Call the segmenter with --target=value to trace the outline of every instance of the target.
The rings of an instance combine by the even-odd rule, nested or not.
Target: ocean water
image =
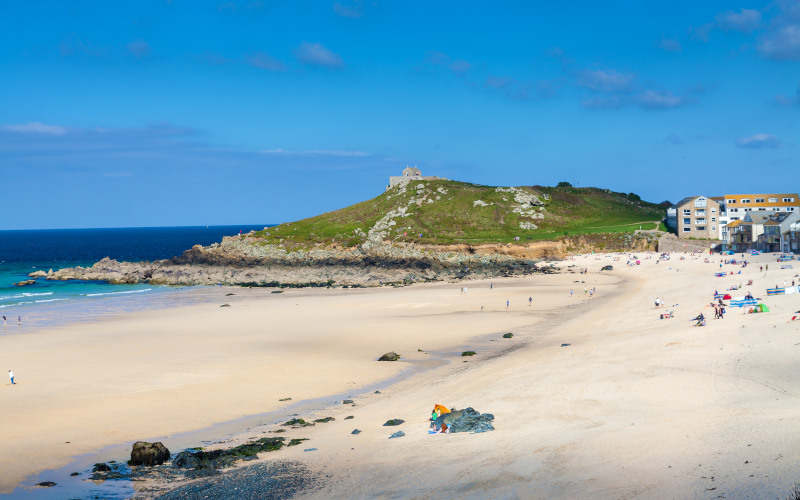
[[[111,285],[105,282],[69,281],[48,281],[40,277],[34,285],[19,287],[13,284],[26,279],[29,272],[78,266],[89,266],[105,257],[129,261],[149,261],[173,257],[197,244],[206,245],[221,241],[222,237],[263,229],[265,225],[86,229],[54,230],[24,230],[0,231],[0,316],[7,316],[7,327],[16,327],[20,316],[24,327],[47,326],[76,320],[96,318],[120,312],[142,310],[167,306],[183,301],[197,300],[198,294],[178,294],[183,287],[140,285]]]

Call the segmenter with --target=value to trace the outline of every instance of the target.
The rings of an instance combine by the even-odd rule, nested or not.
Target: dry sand
[[[235,297],[219,297],[232,306],[202,305],[0,338],[0,365],[14,368],[19,386],[0,385],[0,491],[8,492],[28,474],[68,463],[75,456],[112,444],[165,436],[283,407],[280,398],[306,399],[347,392],[357,395],[355,407],[338,405],[303,417],[336,416],[336,422],[288,431],[287,437],[308,437],[309,444],[262,455],[265,460],[298,460],[327,478],[322,488],[305,493],[310,497],[434,497],[443,491],[459,497],[592,498],[771,498],[787,495],[797,477],[800,448],[800,322],[786,322],[800,306],[800,294],[767,298],[764,289],[792,279],[797,270],[781,270],[771,256],[755,256],[739,276],[715,279],[719,261],[674,254],[671,261],[657,263],[655,255],[630,269],[612,255],[578,257],[562,264],[589,268],[589,273],[496,280],[491,291],[487,282],[466,282],[467,294],[459,293],[464,283],[361,290],[293,290],[280,294],[235,289]],[[712,319],[711,292],[748,280],[773,312],[751,316],[730,307],[726,318],[695,329],[689,319],[701,312]],[[482,434],[429,435],[427,418],[434,403],[494,413],[496,431]],[[393,377],[433,357],[452,362],[405,378],[376,394],[358,389]],[[659,320],[653,302],[658,295],[676,310],[676,319]],[[374,358],[391,349],[404,355],[399,363],[378,363]],[[467,347],[479,353],[464,364],[458,353]],[[390,417],[407,421],[395,429],[381,426]],[[589,299],[576,279],[599,290]],[[758,272],[759,261],[771,264],[769,273]],[[611,274],[597,272],[609,262],[616,268]],[[396,429],[406,432],[403,438],[387,440]],[[499,339],[506,330],[516,333],[512,340]],[[250,431],[259,435],[275,425]]]

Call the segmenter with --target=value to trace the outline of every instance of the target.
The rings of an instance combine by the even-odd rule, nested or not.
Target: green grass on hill
[[[507,192],[508,188],[499,188],[452,181],[414,181],[403,187],[395,187],[370,200],[310,218],[277,226],[255,234],[268,242],[299,248],[337,243],[348,248],[366,242],[368,232],[380,222],[394,222],[380,239],[385,240],[431,244],[473,243],[512,243],[517,236],[519,242],[552,239],[567,235],[607,232],[631,232],[637,229],[656,229],[663,216],[663,207],[639,200],[637,196],[595,188],[553,187],[532,186],[515,188],[517,192]]]

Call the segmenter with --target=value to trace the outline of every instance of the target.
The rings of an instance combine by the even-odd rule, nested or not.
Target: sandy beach
[[[335,422],[286,432],[285,436],[309,438],[308,444],[261,455],[262,462],[295,461],[326,480],[300,493],[304,497],[431,497],[443,489],[458,497],[597,498],[773,498],[789,494],[800,460],[800,383],[796,378],[800,346],[800,322],[787,322],[800,307],[800,294],[766,298],[765,289],[796,278],[797,269],[782,270],[771,255],[754,256],[740,274],[718,279],[719,257],[680,255],[659,263],[656,254],[640,255],[641,265],[627,267],[625,255],[585,255],[560,263],[562,274],[481,281],[421,284],[402,288],[288,290],[278,295],[263,289],[220,288],[218,302],[170,309],[0,337],[0,366],[14,369],[18,385],[0,385],[0,492],[9,493],[29,475],[66,465],[78,455],[142,439],[159,439],[176,453],[174,435],[284,408],[289,403],[337,394],[354,394],[356,406],[333,404],[305,417],[334,416]],[[495,431],[481,434],[428,434],[427,418],[436,403],[495,414]],[[750,315],[730,306],[724,320],[713,320],[713,292],[752,279],[754,284],[731,294],[761,296],[772,312]],[[277,428],[270,424],[241,432],[234,442]],[[387,350],[402,354],[400,362],[374,361]],[[696,329],[690,319],[702,312],[709,319],[708,326]],[[390,417],[406,420],[397,429],[381,426]],[[377,395],[365,389],[395,379]],[[221,475],[233,477],[255,463],[251,462]],[[662,309],[674,309],[676,318],[659,320]],[[667,308],[655,309],[654,298],[663,297]],[[461,359],[461,350],[475,350],[477,356]],[[395,430],[405,431],[405,437],[387,440]],[[723,264],[723,270],[739,272],[741,267]],[[514,332],[514,339],[501,339],[504,332]],[[612,272],[598,271],[612,263]],[[764,262],[772,269],[758,272]],[[583,290],[597,288],[593,297]]]

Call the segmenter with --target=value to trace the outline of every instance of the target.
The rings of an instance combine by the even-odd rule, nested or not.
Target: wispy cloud
[[[663,37],[657,42],[657,46],[661,49],[668,52],[682,52],[682,46],[680,42],[676,39],[664,38]]]
[[[327,156],[350,157],[364,157],[371,156],[371,154],[363,151],[339,150],[309,150],[305,151],[291,150],[280,148],[275,149],[265,150],[260,151],[261,154],[291,156]]]
[[[304,42],[293,52],[300,63],[312,66],[319,66],[329,68],[340,68],[344,66],[344,62],[341,57],[320,43]]]
[[[74,33],[69,33],[64,38],[59,41],[58,48],[60,56],[65,58],[77,56],[85,56],[93,58],[108,58],[113,54],[113,50],[108,46],[95,44],[77,37]]]
[[[685,143],[685,140],[680,136],[676,134],[672,133],[665,137],[662,142],[677,146]]]
[[[200,63],[212,65],[217,66],[223,65],[231,63],[231,60],[225,57],[219,53],[211,51],[205,51],[198,54],[187,54],[186,57],[190,59]]]
[[[248,65],[257,68],[272,71],[283,71],[286,69],[284,64],[267,53],[260,51],[247,56],[245,59]]]
[[[437,51],[430,51],[426,53],[425,60],[425,64],[431,67],[438,68],[443,68],[455,75],[461,77],[466,76],[472,67],[471,63],[463,59],[454,59],[449,55],[445,53]]]
[[[347,18],[360,18],[364,16],[365,12],[364,5],[362,0],[356,0],[349,2],[333,2],[333,11],[337,16]]]
[[[739,12],[731,11],[722,12],[715,17],[716,26],[723,31],[736,31],[744,33],[750,33],[757,29],[761,23],[762,15],[760,11],[756,10],[742,8]]]
[[[763,56],[769,59],[782,60],[800,60],[800,24],[791,24],[779,27],[764,36],[759,42],[758,49]]]
[[[646,90],[634,96],[634,100],[640,107],[648,109],[669,109],[679,107],[687,103],[686,97],[676,96],[669,91]]]
[[[777,105],[784,106],[791,106],[800,105],[800,85],[796,91],[794,96],[788,96],[780,94],[775,97],[775,101]]]
[[[693,38],[708,42],[712,31],[716,29],[726,32],[737,32],[749,34],[761,27],[762,19],[761,11],[743,8],[738,11],[727,11],[717,14],[713,22],[690,28],[689,31]]]
[[[761,133],[746,137],[740,138],[735,141],[737,147],[748,149],[776,149],[782,147],[782,141],[773,135],[762,133]]]
[[[126,45],[126,49],[129,54],[136,58],[140,59],[151,56],[153,52],[151,47],[149,43],[143,40],[136,40],[130,42]]]
[[[47,125],[37,122],[30,122],[25,124],[17,124],[3,125],[0,129],[7,131],[19,133],[47,134],[54,135],[62,135],[67,133],[67,129],[64,127],[52,125]]]
[[[616,71],[612,69],[599,69],[597,70],[586,70],[580,71],[577,75],[576,82],[578,86],[594,90],[606,92],[627,92],[631,90],[635,79],[635,75],[622,73]]]
[[[509,99],[520,101],[525,101],[533,99],[546,99],[554,97],[564,84],[559,80],[520,81],[511,77],[490,75],[486,79],[484,84],[487,88],[496,90],[501,92]]]

